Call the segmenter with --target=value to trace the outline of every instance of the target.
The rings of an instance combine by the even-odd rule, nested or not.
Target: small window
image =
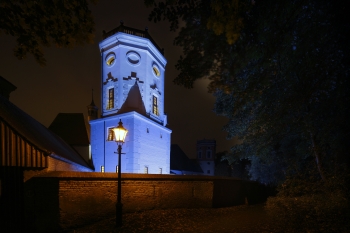
[[[115,138],[114,133],[112,129],[113,128],[109,128],[108,130],[107,141],[114,141]]]
[[[208,165],[210,165],[210,162],[207,162]]]
[[[160,75],[160,71],[157,65],[155,64],[154,63],[152,67],[154,75],[157,77],[161,76]]]
[[[201,159],[202,157],[202,152],[200,151],[198,151],[198,158]]]
[[[108,98],[107,109],[113,109],[114,107],[114,88],[110,88],[109,90],[108,88],[108,92],[107,95],[108,93]]]
[[[105,171],[104,166],[101,166],[101,172],[104,173]]]
[[[206,158],[211,158],[212,152],[211,150],[207,150],[206,154]]]
[[[153,111],[152,109],[153,114],[157,115],[158,117],[159,115],[158,106],[158,102],[157,97],[153,95]]]
[[[112,66],[115,62],[115,54],[113,53],[109,53],[106,57],[105,61],[106,61],[107,66]]]
[[[144,174],[148,174],[148,167],[146,165],[144,168]]]
[[[207,170],[207,174],[210,174],[210,170]]]

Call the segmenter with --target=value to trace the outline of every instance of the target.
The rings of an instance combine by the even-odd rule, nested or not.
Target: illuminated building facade
[[[147,32],[126,27],[122,23],[119,27],[103,35],[104,39],[100,42],[101,66],[101,86],[102,90],[101,107],[102,118],[90,120],[91,134],[90,140],[91,146],[92,160],[96,171],[111,172],[116,172],[118,168],[117,156],[114,152],[117,148],[116,143],[110,141],[113,136],[110,129],[118,125],[119,120],[123,121],[123,126],[129,131],[122,149],[123,154],[121,172],[130,173],[170,174],[170,148],[171,130],[167,128],[167,117],[164,113],[164,77],[166,61],[160,49]]]

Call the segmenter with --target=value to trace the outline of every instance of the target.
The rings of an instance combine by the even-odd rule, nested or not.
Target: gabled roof
[[[86,126],[84,117],[83,113],[59,113],[51,124],[48,128],[48,129],[52,131],[63,139],[70,145],[78,145],[80,146],[89,145],[89,141]]]
[[[125,101],[122,106],[117,113],[118,114],[120,114],[134,111],[142,115],[146,116],[146,110],[142,99],[137,81],[135,81],[135,83],[130,89],[127,97]]]
[[[39,149],[43,151],[48,155],[52,155],[56,158],[62,158],[62,160],[67,160],[83,166],[87,168],[92,169],[79,154],[62,139],[33,118],[13,104],[1,95],[0,97],[0,120],[4,121],[14,129],[19,135]]]
[[[201,173],[203,172],[200,166],[187,157],[187,156],[177,144],[173,144],[171,145],[170,156],[170,170],[187,171],[199,173]]]

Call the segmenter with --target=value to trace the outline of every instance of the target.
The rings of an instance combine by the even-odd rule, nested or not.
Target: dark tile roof
[[[141,95],[137,81],[135,81],[135,84],[131,87],[127,97],[125,101],[122,106],[117,113],[118,114],[120,114],[134,111],[142,115],[146,116],[146,111]]]
[[[0,77],[0,95],[4,96],[5,98],[9,99],[10,93],[17,89],[17,87],[15,86],[7,80],[1,76]]]
[[[196,163],[187,157],[187,156],[177,144],[173,144],[171,145],[170,156],[170,170],[187,171],[201,173],[203,172],[200,166]]]
[[[80,146],[89,145],[89,141],[86,127],[85,120],[83,113],[59,113],[51,124],[48,128],[48,129],[52,131],[66,141],[68,144],[73,145],[78,145]]]
[[[79,154],[70,146],[62,139],[33,118],[20,109],[5,98],[0,95],[0,118],[13,128],[20,135],[29,142],[35,146],[39,149],[45,152],[49,155],[56,155],[64,160],[68,160],[88,168],[91,168]]]

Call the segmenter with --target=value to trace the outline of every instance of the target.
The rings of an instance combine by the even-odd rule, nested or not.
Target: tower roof
[[[119,26],[116,28],[112,30],[107,32],[103,31],[103,36],[102,34],[103,39],[105,39],[119,32],[123,32],[124,33],[129,34],[140,37],[149,39],[154,46],[164,55],[164,49],[161,49],[149,34],[147,27],[144,31],[142,30],[137,29],[129,27],[124,26],[124,25],[123,21],[121,21]]]
[[[135,81],[135,84],[131,87],[127,97],[125,101],[122,106],[117,113],[118,114],[120,114],[134,111],[142,115],[146,116],[146,111],[143,100],[142,99],[139,87],[137,83],[137,81]]]
[[[93,93],[93,88],[92,91],[92,99],[90,105],[87,106],[89,107],[90,106],[95,107],[96,106],[94,102]]]

